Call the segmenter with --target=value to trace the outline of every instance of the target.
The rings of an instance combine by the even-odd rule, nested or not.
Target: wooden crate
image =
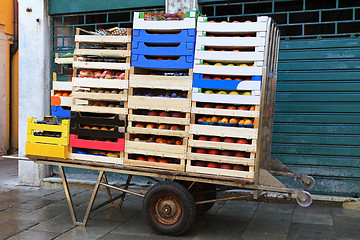
[[[185,159],[179,160],[181,161],[180,164],[170,163],[151,162],[145,161],[136,160],[126,157],[124,160],[124,165],[133,166],[144,167],[161,169],[168,170],[179,171],[184,172],[185,170]]]
[[[131,154],[138,154],[155,156],[162,157],[176,158],[181,159],[185,159],[186,157],[186,152],[187,148],[186,143],[181,145],[176,145],[161,143],[150,142],[134,141],[127,140],[125,145],[125,149],[126,153]]]
[[[132,109],[143,109],[156,110],[173,111],[190,112],[191,104],[191,99],[179,98],[172,98],[156,97],[136,96],[132,96],[130,95],[128,99],[128,107]]]
[[[95,162],[108,163],[117,164],[121,165],[124,164],[124,160],[123,153],[121,153],[121,157],[118,158],[114,157],[101,156],[97,155],[83,154],[73,153],[69,153],[69,159],[78,160],[90,161]]]

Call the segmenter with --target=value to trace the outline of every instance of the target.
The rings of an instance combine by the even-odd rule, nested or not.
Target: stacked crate
[[[58,81],[56,71],[53,74],[53,79],[51,95],[51,108],[52,116],[63,118],[70,118],[71,111],[70,110],[72,100],[71,99],[72,86],[71,75],[67,81]],[[57,53],[55,55],[55,63],[60,65],[63,71],[63,66],[67,67],[72,66],[73,58],[71,52],[61,56]],[[65,68],[69,71],[71,69]]]
[[[74,159],[94,161],[119,164],[123,164],[124,151],[125,145],[125,131],[127,108],[127,96],[130,65],[131,49],[131,29],[122,29],[121,34],[116,36],[108,35],[103,36],[84,34],[81,35],[82,31],[78,28],[75,38],[76,45],[73,65],[74,69],[72,94],[70,140],[71,153],[70,157]]]
[[[33,117],[29,117],[28,120],[26,150],[26,156],[35,156],[52,157],[66,159],[68,158],[69,144],[69,120],[62,120],[62,123],[60,125],[55,119],[55,117],[45,117],[43,121],[36,121]]]
[[[131,69],[129,84],[129,96],[128,105],[129,109],[126,148],[125,164],[129,165],[181,171],[185,171],[185,165],[190,117],[193,60],[194,56],[195,36],[195,18],[186,18],[182,20],[166,21],[147,21],[137,12],[134,16]]]
[[[262,91],[262,81],[265,77],[268,51],[267,39],[274,36],[273,26],[269,17],[258,17],[256,22],[220,22],[208,21],[205,17],[198,18],[196,48],[195,54],[192,104],[191,113],[192,113],[186,171],[200,173],[244,178],[251,181],[254,177],[255,171],[260,107]]]

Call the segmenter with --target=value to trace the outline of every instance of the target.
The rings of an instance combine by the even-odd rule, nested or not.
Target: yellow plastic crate
[[[38,124],[33,117],[29,117],[28,120],[27,138],[26,147],[26,155],[62,158],[66,159],[68,157],[69,145],[70,120],[62,120],[62,124],[60,125]],[[57,137],[35,136],[33,131],[45,131],[61,133],[61,137]]]

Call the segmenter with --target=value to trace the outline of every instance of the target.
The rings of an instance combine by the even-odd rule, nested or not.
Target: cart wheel
[[[190,192],[183,186],[179,183],[175,182],[158,182],[147,192],[143,201],[143,208],[145,221],[153,230],[161,234],[172,235],[179,235],[185,232],[190,228],[196,217],[196,211],[195,202]]]
[[[299,205],[303,207],[307,207],[311,205],[312,203],[312,198],[310,193],[306,191],[303,191],[299,190],[301,191],[296,191],[296,200]]]
[[[197,182],[196,182],[191,187],[192,182],[175,180],[177,182],[178,182],[188,189],[191,186],[189,190],[191,194],[192,194],[195,201],[196,202],[213,199],[216,199],[217,195],[218,194],[214,191],[216,190],[216,185]],[[201,204],[197,204],[196,207],[196,215],[199,216],[204,214],[210,210],[213,206],[215,202],[210,202],[212,203]],[[206,193],[201,193],[204,192]]]
[[[304,189],[305,189],[309,190],[313,188],[315,184],[315,181],[313,177],[305,175],[304,175],[302,176],[301,177],[301,183]]]

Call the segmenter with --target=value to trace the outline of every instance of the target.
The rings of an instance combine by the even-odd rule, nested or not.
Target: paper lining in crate
[[[235,128],[220,126],[190,124],[190,137],[188,145],[187,162],[186,171],[191,172],[201,173],[243,178],[252,179],[254,175],[254,167],[257,135],[258,131],[257,129],[240,128]]]
[[[196,25],[196,18],[185,17],[183,20],[160,21],[149,21],[145,20],[144,15],[144,13],[140,12],[134,12],[133,29],[155,30],[160,30],[189,29],[195,29]]]
[[[49,118],[45,117],[43,121],[36,121],[33,117],[29,117],[28,120],[27,138],[26,147],[26,155],[37,156],[50,157],[66,159],[68,158],[69,144],[69,134],[70,120],[62,120],[61,125],[57,124],[54,118]]]

